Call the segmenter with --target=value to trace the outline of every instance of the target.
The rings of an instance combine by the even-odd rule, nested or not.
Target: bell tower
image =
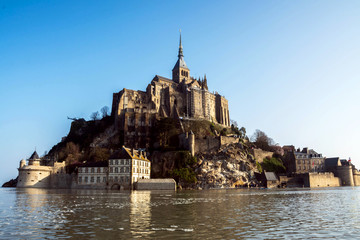
[[[179,46],[178,59],[172,71],[172,80],[176,82],[176,83],[180,83],[183,82],[188,83],[190,79],[190,71],[187,66],[184,60],[182,43],[181,38],[181,29],[180,31],[180,39]]]

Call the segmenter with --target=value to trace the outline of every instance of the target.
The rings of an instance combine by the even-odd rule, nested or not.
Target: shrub
[[[270,172],[281,173],[287,172],[286,171],[286,169],[281,160],[281,159],[273,157],[272,158],[266,157],[268,158],[265,158],[262,164],[262,169]]]

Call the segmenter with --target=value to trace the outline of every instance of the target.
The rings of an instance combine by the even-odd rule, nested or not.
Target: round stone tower
[[[26,164],[26,160],[22,159],[20,162],[19,168],[23,168]]]
[[[342,186],[354,186],[354,180],[353,175],[352,166],[339,166],[337,169],[338,175],[341,180],[342,184]]]

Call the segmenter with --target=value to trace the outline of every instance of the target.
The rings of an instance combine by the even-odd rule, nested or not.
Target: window
[[[118,173],[118,167],[115,167],[115,173]]]
[[[106,177],[103,177],[103,182],[106,182]]]
[[[110,177],[110,182],[113,182],[113,177]]]
[[[130,180],[129,176],[126,176],[126,180],[125,178],[126,182],[127,182],[131,181]]]
[[[117,166],[118,164],[118,160],[116,158],[115,163]]]
[[[118,182],[118,177],[116,175],[115,179],[115,182]]]
[[[121,175],[120,180],[121,183],[124,182],[124,177],[122,176]]]
[[[86,184],[88,181],[88,177],[86,175],[85,180]]]
[[[304,165],[303,170],[306,170],[306,166],[305,167]]]
[[[82,181],[82,177],[79,177],[78,182],[81,183]]]
[[[97,183],[100,183],[100,177],[97,177]]]
[[[92,176],[90,181],[93,182],[94,182],[94,177]]]
[[[100,167],[97,168],[97,173],[100,173]]]
[[[82,168],[79,168],[78,171],[80,174],[82,172]]]
[[[120,173],[123,173],[124,172],[124,168],[122,167],[120,167]]]
[[[111,166],[110,168],[110,173],[114,172],[113,171],[113,168]]]
[[[85,173],[88,173],[88,168],[85,168]]]
[[[91,173],[94,173],[94,168],[91,168]]]

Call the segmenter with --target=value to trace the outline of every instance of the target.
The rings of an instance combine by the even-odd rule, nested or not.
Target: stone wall
[[[235,143],[238,143],[239,142],[239,138],[227,136],[220,136],[220,144],[223,145]]]
[[[18,179],[17,187],[21,188],[25,187],[44,188],[49,188],[50,186],[50,176],[52,171],[52,167],[38,166],[26,166],[22,168],[19,168],[19,172]]]
[[[354,185],[356,186],[360,186],[360,172],[356,170],[353,171]]]
[[[265,150],[259,149],[253,149],[252,148],[251,153],[254,157],[257,162],[262,163],[264,158],[268,157],[272,157],[273,156],[273,152],[263,151]]]
[[[139,179],[137,183],[135,183],[135,189],[138,190],[172,190],[172,191],[176,190],[176,181],[173,179]]]
[[[304,186],[313,188],[314,187],[336,187],[341,186],[341,182],[340,178],[336,177],[335,177],[333,173],[325,172],[327,173],[311,173],[303,174],[304,178]]]
[[[219,138],[214,138],[216,137],[210,138],[212,137],[208,137],[204,139],[198,139],[200,138],[195,139],[195,153],[203,152],[215,149],[217,149],[221,146],[220,144],[221,142]]]
[[[341,185],[344,186],[354,186],[354,179],[353,175],[352,166],[338,166],[336,170],[337,171],[337,175],[341,180]]]

